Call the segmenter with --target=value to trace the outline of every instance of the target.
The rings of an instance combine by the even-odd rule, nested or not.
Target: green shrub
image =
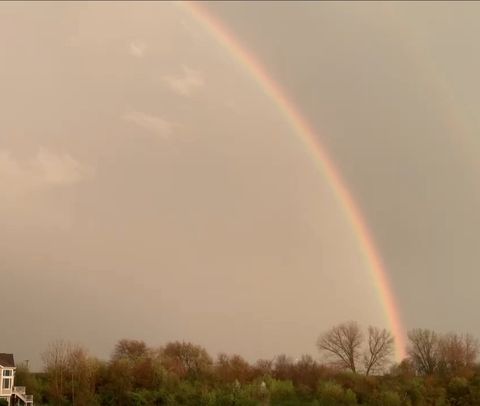
[[[348,406],[353,405],[357,405],[357,401],[355,393],[352,390],[348,389],[345,391],[341,385],[335,382],[328,381],[321,384],[319,388],[319,397],[320,405],[325,406],[331,406],[344,405]]]
[[[401,406],[402,404],[401,399],[398,393],[391,391],[388,390],[383,392],[380,395],[380,401],[379,406]]]

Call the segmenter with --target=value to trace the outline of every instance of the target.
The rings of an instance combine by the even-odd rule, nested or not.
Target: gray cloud
[[[164,80],[171,89],[173,91],[181,96],[184,96],[188,97],[192,95],[194,91],[196,91],[203,87],[205,83],[203,76],[200,72],[191,68],[187,66],[183,65],[182,67],[182,71],[180,74],[171,76],[164,76]]]
[[[130,41],[128,44],[128,49],[130,54],[135,57],[140,58],[144,56],[147,49],[147,44],[144,42],[140,40],[133,40],[135,41]]]
[[[42,146],[32,158],[25,160],[18,159],[9,150],[0,150],[0,193],[9,196],[15,196],[38,190],[69,185],[73,184],[93,175],[93,168],[82,164],[67,153],[55,153]]]
[[[176,124],[162,117],[152,115],[142,112],[136,111],[132,111],[123,115],[123,119],[136,125],[146,130],[151,134],[165,138],[169,137],[173,132]]]

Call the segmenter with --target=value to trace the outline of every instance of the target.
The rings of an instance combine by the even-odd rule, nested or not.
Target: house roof
[[[14,359],[13,354],[1,353],[0,354],[0,366],[7,367],[15,367]]]

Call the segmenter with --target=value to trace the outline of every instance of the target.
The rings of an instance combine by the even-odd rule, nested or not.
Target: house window
[[[12,376],[12,370],[4,370],[3,372],[3,376]]]
[[[10,387],[11,379],[5,378],[7,379],[3,379],[3,388],[6,389],[10,389]]]

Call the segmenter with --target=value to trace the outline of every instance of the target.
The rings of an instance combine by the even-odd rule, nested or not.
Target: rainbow
[[[370,233],[359,208],[352,197],[339,172],[328,155],[325,148],[320,142],[312,127],[288,97],[279,84],[274,81],[256,57],[244,47],[224,25],[197,2],[186,2],[176,3],[188,11],[223,47],[256,81],[266,94],[277,107],[311,154],[316,164],[326,177],[349,220],[358,239],[360,246],[380,297],[390,329],[395,339],[395,354],[398,362],[405,357],[405,334],[399,311],[381,258],[377,251]]]

